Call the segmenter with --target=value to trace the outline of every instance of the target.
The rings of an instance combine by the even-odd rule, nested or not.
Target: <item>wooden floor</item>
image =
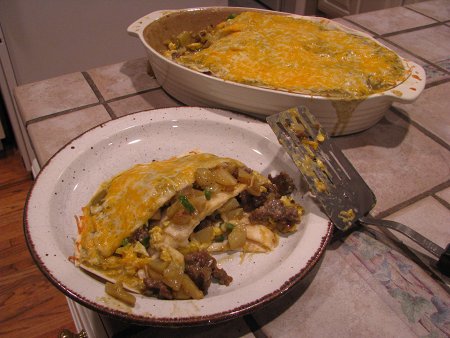
[[[62,328],[68,328],[75,333],[75,327],[72,320],[65,297],[48,281],[35,265],[26,246],[23,233],[22,216],[23,208],[27,194],[33,183],[31,175],[25,170],[19,153],[14,148],[6,151],[6,157],[0,158],[0,337],[57,337]]]

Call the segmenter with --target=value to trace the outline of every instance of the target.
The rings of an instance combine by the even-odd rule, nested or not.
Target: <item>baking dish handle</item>
[[[165,10],[163,11],[156,11],[148,14],[140,18],[128,26],[127,30],[128,34],[135,37],[139,37],[142,35],[143,31],[149,24],[170,12],[171,11]]]
[[[426,80],[426,74],[422,66],[412,61],[404,61],[411,73],[405,81],[394,88],[386,92],[385,95],[389,96],[393,101],[404,103],[411,103],[415,101],[419,96],[425,88]]]

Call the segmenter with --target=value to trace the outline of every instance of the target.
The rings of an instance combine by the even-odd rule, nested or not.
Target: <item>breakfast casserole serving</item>
[[[239,161],[206,153],[192,152],[186,155],[165,160],[136,165],[103,183],[83,210],[83,214],[77,219],[79,235],[76,243],[74,260],[76,265],[108,281],[105,289],[108,294],[130,305],[134,305],[135,298],[128,290],[163,299],[202,299],[207,292],[212,280],[228,286],[233,280],[219,265],[211,253],[236,251],[258,253],[269,252],[277,246],[279,233],[287,234],[296,231],[304,210],[290,196],[295,187],[289,176],[283,173],[268,178],[249,168]]]

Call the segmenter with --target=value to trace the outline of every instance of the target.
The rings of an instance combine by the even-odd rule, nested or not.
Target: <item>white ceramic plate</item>
[[[170,325],[192,325],[224,321],[247,313],[281,295],[307,274],[320,258],[331,236],[332,228],[328,220],[309,197],[299,193],[298,199],[306,210],[301,229],[288,237],[282,237],[276,250],[268,254],[249,254],[243,257],[238,253],[215,256],[219,263],[234,279],[229,287],[213,284],[203,300],[167,301],[138,295],[135,308],[128,308],[105,294],[103,283],[75,267],[69,260],[74,251],[73,245],[77,234],[75,216],[81,214],[81,209],[89,200],[101,182],[137,163],[163,159],[195,149],[239,159],[250,167],[266,174],[275,171],[286,171],[300,184],[299,174],[286,153],[282,150],[268,125],[253,119],[222,110],[187,107],[181,107],[142,112],[126,116],[106,123],[88,131],[67,145],[56,154],[41,171],[30,193],[26,204],[24,221],[25,235],[31,252],[37,264],[50,281],[69,297],[93,310],[139,324]]]

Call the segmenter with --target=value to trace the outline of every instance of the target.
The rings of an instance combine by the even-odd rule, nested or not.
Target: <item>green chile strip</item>
[[[191,204],[187,197],[188,196],[182,195],[179,198],[180,202],[185,209],[190,213],[194,213],[196,211],[195,207]]]

